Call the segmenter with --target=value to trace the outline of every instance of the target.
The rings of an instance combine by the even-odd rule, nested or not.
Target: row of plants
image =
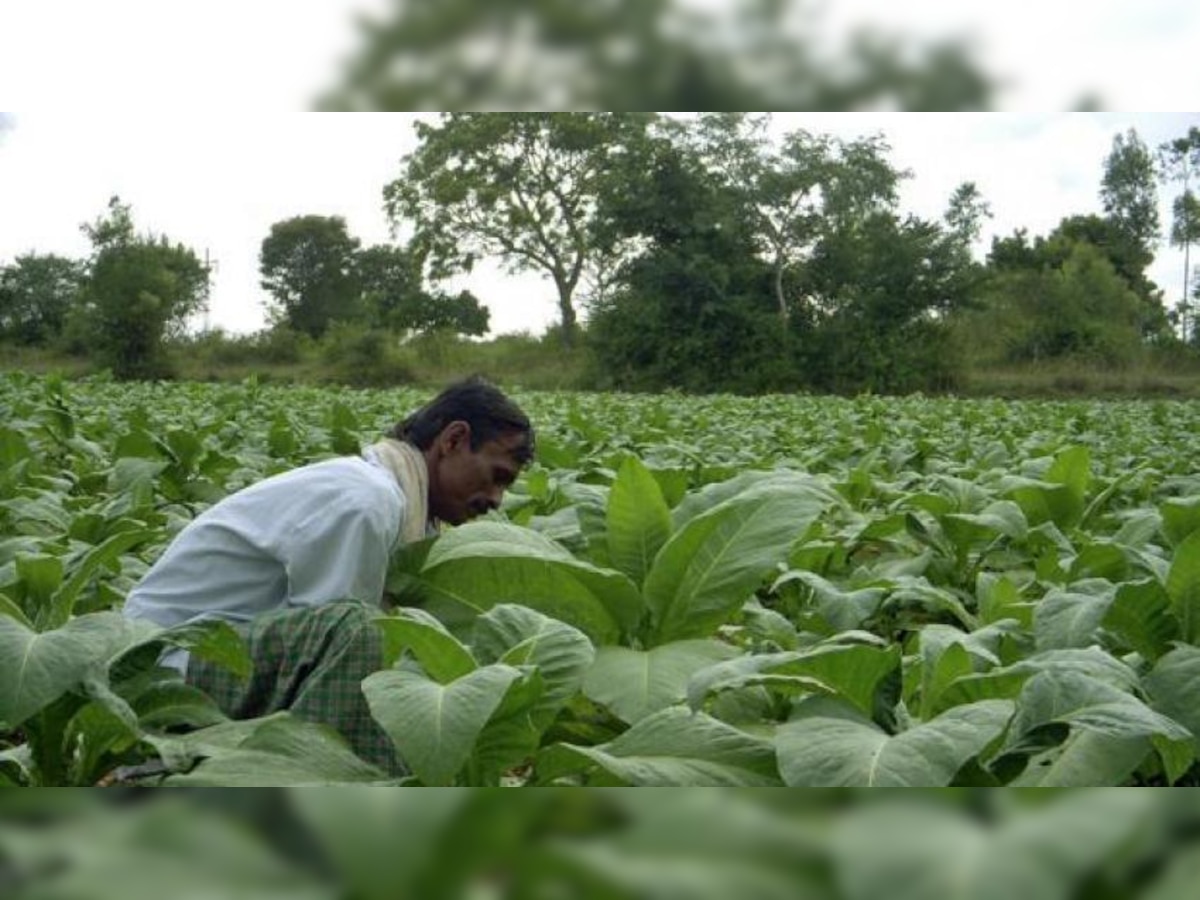
[[[380,617],[387,665],[362,683],[371,709],[419,784],[861,786],[1192,784],[1196,778],[1200,660],[1200,453],[1188,439],[1200,412],[1194,403],[1067,403],[776,396],[759,398],[519,394],[539,428],[539,457],[495,515],[406,548],[394,560]],[[13,784],[90,784],[112,779],[187,784],[379,783],[387,776],[353,755],[336,733],[282,714],[236,723],[155,661],[168,644],[242,671],[249,663],[235,633],[219,624],[155,632],[120,617],[121,599],[174,533],[213,500],[268,475],[323,456],[355,452],[424,397],[413,391],[360,392],[242,385],[134,385],[7,376],[0,385],[0,748],[0,779]]]

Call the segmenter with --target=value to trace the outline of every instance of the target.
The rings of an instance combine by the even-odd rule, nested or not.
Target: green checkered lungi
[[[283,609],[234,626],[246,641],[253,664],[252,676],[244,680],[222,666],[192,657],[189,662],[186,681],[209,695],[225,713],[235,719],[254,718],[285,709],[303,720],[327,724],[342,733],[356,754],[393,775],[407,774],[389,738],[371,716],[360,681],[383,667],[381,634],[372,620],[376,611],[357,601],[346,600],[315,607]]]

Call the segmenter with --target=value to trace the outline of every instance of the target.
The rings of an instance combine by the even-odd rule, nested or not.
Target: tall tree
[[[170,334],[181,332],[189,317],[203,310],[207,297],[209,270],[192,250],[181,244],[172,244],[165,236],[137,235],[129,206],[112,197],[106,215],[81,227],[94,246],[83,290],[81,314],[87,318],[100,359],[112,367],[113,373],[120,378],[158,377],[167,374],[163,340]]]
[[[1200,201],[1191,187],[1200,171],[1200,127],[1191,127],[1186,135],[1160,145],[1159,152],[1163,180],[1181,183],[1181,193],[1172,201],[1173,221],[1170,233],[1171,245],[1182,247],[1184,251],[1183,291],[1179,307],[1179,315],[1183,340],[1189,340],[1195,328],[1189,300],[1190,246],[1200,240]]]
[[[1123,135],[1119,133],[1113,138],[1111,151],[1105,161],[1100,194],[1106,216],[1131,245],[1140,251],[1145,260],[1143,267],[1152,261],[1156,245],[1160,238],[1160,224],[1158,211],[1157,174],[1154,156],[1132,127]]]
[[[85,271],[83,262],[51,254],[30,253],[16,258],[11,265],[0,270],[0,337],[31,345],[44,345],[60,335],[69,312],[77,304]]]
[[[959,185],[951,196],[944,218],[947,227],[964,251],[969,251],[970,246],[979,238],[985,220],[993,217],[990,205],[984,198],[975,182],[967,181]]]
[[[675,139],[690,149],[718,182],[739,198],[763,258],[771,266],[773,294],[780,319],[786,325],[798,301],[785,291],[788,274],[811,254],[822,233],[895,206],[898,181],[908,173],[898,171],[887,161],[888,146],[880,135],[845,142],[826,135],[816,135],[801,129],[785,134],[778,146],[767,137],[768,117],[741,113],[704,113],[694,122],[674,123]]]
[[[261,245],[260,258],[261,285],[275,300],[277,315],[291,327],[318,339],[333,321],[350,319],[358,315],[357,303],[359,292],[356,276],[356,257],[361,243],[348,233],[345,219],[335,216],[304,215],[275,223]]]
[[[598,201],[616,163],[644,135],[648,118],[629,113],[521,113],[505,114],[445,113],[438,124],[416,123],[420,146],[402,159],[403,174],[384,188],[386,211],[397,230],[409,224],[415,230],[414,243],[428,259],[434,280],[470,270],[481,257],[496,257],[509,272],[538,271],[550,276],[556,289],[564,343],[574,344],[577,319],[576,292],[588,270],[611,258],[599,251],[594,230]]]

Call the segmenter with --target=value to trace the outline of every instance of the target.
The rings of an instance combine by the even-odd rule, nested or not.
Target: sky
[[[216,263],[208,324],[236,332],[254,331],[266,321],[257,271],[257,252],[272,223],[299,214],[341,215],[364,245],[392,239],[382,209],[382,187],[400,174],[400,157],[414,146],[413,114],[317,114],[304,111],[338,82],[339,65],[361,47],[354,17],[380,14],[405,0],[171,0],[11,0],[0,4],[0,109],[15,110],[0,131],[0,265],[30,250],[84,256],[89,248],[78,226],[100,216],[114,193],[131,205],[137,226],[186,243]],[[982,68],[999,82],[994,114],[778,113],[776,130],[803,127],[848,138],[882,131],[893,147],[892,161],[915,175],[903,185],[902,209],[928,217],[939,217],[956,184],[973,179],[995,211],[978,248],[1020,226],[1045,234],[1065,215],[1099,211],[1098,180],[1114,134],[1134,126],[1151,147],[1200,123],[1200,112],[1170,112],[1199,105],[1200,4],[1184,0],[1019,0],[1006,4],[965,0],[793,0],[805,34],[826,36],[830,46],[864,24],[924,41],[955,37],[969,41]],[[509,277],[486,265],[472,278],[449,288],[470,288],[491,308],[493,333],[543,329],[557,314],[553,287],[536,276]],[[1164,247],[1150,272],[1173,304],[1182,285],[1182,253]],[[1101,108],[1142,111],[1065,114],[1087,96]],[[728,8],[729,0],[675,0],[691,7]],[[1163,224],[1169,226],[1169,198],[1163,191]]]
[[[382,205],[382,186],[399,175],[401,156],[415,144],[412,114],[247,113],[155,114],[106,110],[68,113],[17,112],[0,135],[0,265],[30,251],[85,257],[90,247],[79,226],[102,215],[112,194],[131,205],[137,227],[186,244],[216,263],[208,316],[197,324],[245,334],[264,326],[266,294],[258,286],[258,251],[273,222],[302,214],[340,215],[365,246],[392,239]],[[773,130],[804,128],[845,138],[881,132],[892,146],[892,164],[913,173],[902,185],[901,210],[930,218],[940,217],[955,186],[972,179],[994,211],[976,250],[982,256],[993,237],[1025,226],[1032,235],[1048,233],[1064,215],[1100,211],[1099,182],[1113,136],[1133,126],[1151,147],[1200,124],[1200,113],[979,113],[957,114],[867,113],[776,113]],[[491,310],[492,332],[543,331],[558,311],[552,285],[534,274],[512,279],[489,265],[453,287],[470,287]],[[1173,304],[1182,288],[1182,252],[1163,248],[1149,272]],[[1169,223],[1169,193],[1160,191],[1163,224]]]

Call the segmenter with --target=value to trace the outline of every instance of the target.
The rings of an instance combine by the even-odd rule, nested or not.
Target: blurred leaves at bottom
[[[723,789],[553,789],[531,792],[485,789],[403,790],[347,787],[282,790],[11,792],[0,796],[0,896],[11,899],[194,900],[212,897],[362,900],[521,898],[756,900],[807,898],[862,900],[888,895],[892,900],[1130,898],[1177,900],[1194,897],[1200,869],[1200,807],[1192,790],[1083,789],[1060,791],[977,789],[910,791]]]

